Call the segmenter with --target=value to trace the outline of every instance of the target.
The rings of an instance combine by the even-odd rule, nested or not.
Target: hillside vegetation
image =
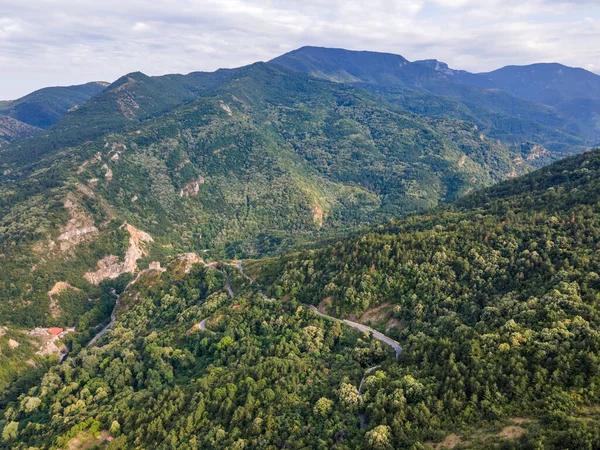
[[[0,447],[13,449],[78,448],[259,448],[386,449],[461,448],[600,449],[599,363],[600,239],[600,150],[571,157],[529,174],[533,169],[590,147],[598,136],[594,74],[564,71],[591,82],[588,97],[566,84],[554,65],[541,67],[539,79],[511,69],[491,76],[454,70],[436,60],[410,62],[397,55],[305,47],[273,61],[234,69],[155,77],[133,72],[110,84],[43,90],[12,103],[0,102],[0,162]]]
[[[453,206],[372,229],[335,244],[278,258],[243,263],[255,281],[250,283],[237,268],[225,265],[208,267],[191,255],[171,260],[166,271],[148,270],[122,294],[115,325],[96,346],[82,350],[49,371],[39,384],[18,395],[5,397],[2,434],[6,448],[57,448],[83,442],[103,448],[373,448],[486,448],[564,449],[595,448],[600,445],[598,397],[600,336],[598,332],[600,217],[599,178],[600,150],[575,157],[465,198]],[[389,347],[338,322],[323,319],[304,304],[318,304],[337,315],[357,314],[385,305],[390,307],[374,324],[399,341],[403,348],[397,361]],[[276,300],[262,299],[259,288]],[[225,287],[234,286],[230,297]]]
[[[457,198],[470,191],[529,170],[521,149],[517,152],[479,135],[473,124],[458,120],[426,118],[408,113],[400,113],[362,91],[264,64],[258,64],[233,71],[152,78],[136,73],[123,78],[67,116],[45,134],[16,143],[0,153],[4,175],[0,179],[0,242],[4,269],[0,275],[0,287],[10,295],[0,304],[0,318],[22,325],[73,325],[75,319],[95,305],[91,301],[75,306],[76,298],[55,302],[47,294],[57,282],[66,282],[91,296],[103,270],[108,278],[146,266],[151,261],[187,251],[208,250],[211,258],[264,255],[397,216],[413,213]],[[124,222],[148,237],[138,242]]]

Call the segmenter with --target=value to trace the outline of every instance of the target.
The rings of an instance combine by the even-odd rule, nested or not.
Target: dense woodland
[[[577,98],[567,118],[554,107],[512,97],[510,93],[451,82],[427,61],[398,65],[386,56],[372,67],[341,54],[343,69],[321,65],[318,59],[259,63],[227,71],[148,77],[141,73],[128,74],[106,88],[102,83],[40,91],[13,102],[0,102],[2,113],[48,130],[0,148],[0,448],[336,448],[600,449],[600,150],[576,156],[519,177],[567,154],[581,152],[599,131],[586,120],[576,121]],[[74,327],[62,341],[70,351],[63,362],[39,354],[40,343],[27,333],[35,327]],[[355,330],[340,318],[367,324],[399,343],[400,355],[370,333]],[[120,275],[95,281],[88,275],[109,258]],[[87,345],[110,320],[111,326],[93,345]],[[230,260],[243,258],[242,270]]]
[[[324,238],[451,201],[470,191],[531,169],[522,152],[480,135],[473,123],[448,119],[432,119],[400,111],[360,90],[320,80],[266,64],[257,64],[230,72],[154,78],[135,73],[119,80],[43,134],[7,148],[0,156],[0,249],[4,269],[0,275],[0,290],[8,294],[0,306],[0,319],[21,325],[73,325],[74,314],[52,317],[47,293],[57,281],[65,281],[97,298],[97,291],[82,276],[106,255],[124,256],[128,238],[121,225],[129,222],[155,238],[146,262],[189,251],[208,250],[210,259],[258,256],[289,250]],[[52,250],[75,212],[80,222],[95,226],[99,232],[66,251]],[[63,206],[68,197],[78,206],[72,211]],[[77,313],[92,306],[85,302]]]
[[[600,287],[598,252],[600,241],[598,173],[600,169],[599,150],[566,160],[522,178],[482,191],[439,211],[391,223],[325,247],[277,258],[244,263],[256,281],[250,284],[234,267],[196,268],[188,275],[176,258],[165,273],[147,272],[123,294],[116,325],[96,346],[76,351],[25,392],[5,400],[2,437],[6,448],[65,446],[72,438],[112,448],[375,448],[425,448],[451,435],[460,435],[458,445],[471,448],[591,449],[600,446],[600,414],[596,387],[600,381],[598,314]],[[330,314],[348,316],[389,303],[389,316],[373,325],[398,339],[403,348],[397,361],[387,346],[340,323],[321,318],[304,306],[325,300]],[[514,439],[499,439],[507,426],[520,430]],[[224,288],[226,271],[236,295],[231,299]],[[357,388],[366,369],[378,365],[367,375],[360,393]],[[264,301],[257,291],[261,288],[276,301]],[[206,330],[198,329],[204,318]]]

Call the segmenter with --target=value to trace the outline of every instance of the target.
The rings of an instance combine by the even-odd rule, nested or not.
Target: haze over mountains
[[[597,102],[600,98],[600,76],[583,69],[572,68],[557,64],[535,64],[527,66],[509,66],[487,73],[476,74],[449,68],[447,64],[436,60],[427,60],[410,62],[401,56],[391,54],[310,47],[304,47],[276,58],[272,62],[335,81],[360,84],[364,83],[425,91],[459,100],[478,115],[483,111],[499,115],[492,120],[496,123],[509,119],[536,122],[540,125],[559,128],[582,137],[594,143],[598,143],[600,136],[599,116]],[[555,109],[545,108],[538,104],[551,106]],[[409,109],[414,107],[407,101]]]
[[[438,442],[455,430],[474,432],[475,448],[496,447],[481,422],[529,430],[521,443],[535,449],[540,441],[555,449],[566,442],[599,442],[597,405],[598,353],[598,151],[577,156],[600,143],[600,76],[554,63],[506,68],[479,75],[453,69],[436,60],[410,61],[398,55],[305,46],[273,60],[233,69],[151,77],[136,71],[113,82],[44,89],[14,101],[0,103],[0,303],[0,424],[6,448],[65,447],[72,439],[109,448],[303,448],[315,434],[322,448],[418,448],[428,441]],[[304,308],[318,305],[322,313],[373,325],[408,349],[399,366],[380,341],[333,324]],[[59,339],[38,337],[55,325],[69,331]],[[66,363],[52,368],[46,354],[65,355],[70,350]],[[510,422],[523,409],[531,416],[524,422]],[[365,375],[365,392],[353,387]],[[83,349],[95,335],[99,346]],[[569,346],[569,355],[556,351],[559,345]],[[382,365],[370,378],[364,371]]]

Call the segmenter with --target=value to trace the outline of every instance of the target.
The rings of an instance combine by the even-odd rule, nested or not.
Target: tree
[[[328,415],[332,408],[333,404],[331,400],[324,397],[321,397],[315,404],[313,411],[316,415],[324,416]]]
[[[19,423],[14,421],[9,421],[5,426],[3,430],[2,435],[3,440],[8,442],[9,441],[16,439],[18,436],[18,431]]]
[[[392,448],[391,439],[391,431],[389,426],[384,425],[380,425],[367,432],[365,436],[367,443],[372,449],[377,450],[384,450]]]
[[[342,383],[339,390],[338,394],[341,402],[345,405],[351,408],[357,408],[360,404],[361,398],[357,388],[353,385],[348,383]]]
[[[115,437],[120,435],[121,429],[121,427],[118,421],[117,420],[113,420],[109,430],[110,434]]]

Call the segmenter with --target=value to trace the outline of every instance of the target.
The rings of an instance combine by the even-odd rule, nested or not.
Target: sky
[[[3,0],[0,9],[0,99],[13,99],[44,86],[80,84],[89,81],[113,81],[126,73],[141,71],[149,75],[215,70],[222,67],[235,67],[258,61],[266,61],[285,52],[307,45],[378,51],[400,54],[410,60],[434,58],[446,62],[453,68],[478,72],[491,70],[510,64],[528,64],[536,62],[556,62],[600,72],[600,2],[595,0],[398,0],[169,0]]]

